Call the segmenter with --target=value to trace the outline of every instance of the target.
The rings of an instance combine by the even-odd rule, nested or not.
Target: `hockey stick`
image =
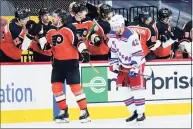
[[[176,28],[178,25],[181,13],[181,8],[180,6],[178,17],[176,23]]]
[[[86,36],[86,40],[88,40],[88,38],[92,32],[93,32],[96,25],[96,23],[94,24],[93,25],[90,30]],[[93,66],[91,62],[89,62],[89,64],[96,73],[99,74],[99,71]]]
[[[91,62],[89,62],[90,65],[94,71],[98,74],[99,74],[99,71],[93,66]]]
[[[96,23],[94,24],[93,25],[90,30],[86,36],[86,40],[88,40],[88,38],[92,32],[93,32],[95,27],[97,24]]]
[[[145,77],[152,78],[151,76],[138,73],[137,74],[137,75]],[[129,71],[127,70],[120,70],[120,71],[125,73],[129,73]]]
[[[88,62],[92,69],[98,74],[99,74],[99,72],[93,65],[90,61]],[[81,56],[83,57],[82,54]]]

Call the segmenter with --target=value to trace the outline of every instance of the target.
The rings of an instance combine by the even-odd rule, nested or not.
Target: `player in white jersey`
[[[117,80],[117,82],[118,90],[121,96],[124,97],[124,102],[128,109],[132,114],[129,118],[126,119],[126,122],[129,122],[135,120],[138,122],[146,120],[145,119],[145,98],[144,94],[145,89],[144,82],[144,78],[138,74],[143,74],[144,69],[145,65],[145,58],[138,35],[133,31],[125,26],[125,24],[124,19],[122,15],[114,15],[110,21],[111,30],[109,34],[109,38],[108,45],[111,49],[110,70],[114,72],[118,73]]]

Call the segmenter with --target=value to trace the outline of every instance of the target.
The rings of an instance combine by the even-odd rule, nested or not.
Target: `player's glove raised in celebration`
[[[26,25],[27,32],[28,32],[26,36],[30,39],[31,39],[31,40],[35,38],[35,37],[38,33],[37,30],[38,32],[37,27],[37,25],[35,21],[29,20]]]
[[[81,54],[83,58],[82,63],[88,63],[90,60],[90,55],[88,51],[88,49],[83,49],[85,50],[82,50]]]
[[[90,44],[94,46],[100,46],[101,42],[102,42],[101,37],[95,34],[92,34],[90,38]]]
[[[36,25],[35,21],[30,20],[26,23],[25,28],[26,26],[26,36],[23,41],[21,49],[24,51],[28,49],[32,40],[34,40],[36,35],[37,35],[37,23]]]
[[[129,74],[130,77],[134,77],[138,75],[139,71],[139,66],[138,66],[136,61],[131,61],[131,69],[130,69],[128,74]]]

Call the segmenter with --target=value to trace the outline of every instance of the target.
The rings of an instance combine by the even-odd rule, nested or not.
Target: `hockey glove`
[[[179,39],[181,40],[183,37],[183,30],[178,27],[172,27],[171,30],[171,34],[172,36],[170,37],[174,40]]]
[[[113,59],[110,59],[110,60],[109,64],[110,62],[109,70],[115,73],[118,73],[119,71],[119,63],[117,58]]]
[[[157,40],[153,47],[150,48],[151,51],[155,51],[158,47],[160,47],[162,43],[161,42],[160,40]]]
[[[137,76],[139,71],[139,67],[136,61],[131,61],[131,69],[130,69],[128,74],[129,74],[130,77],[136,77]]]
[[[81,53],[81,54],[83,58],[82,63],[88,63],[90,60],[90,55],[88,51],[88,49],[84,49]]]
[[[92,34],[90,40],[90,44],[94,46],[100,46],[101,42],[102,42],[101,37],[95,34]]]
[[[184,47],[184,51],[185,49],[187,53],[188,53],[189,57],[193,58],[193,50],[191,46],[191,42],[190,42],[185,41],[181,42],[179,46],[183,46]]]
[[[160,38],[159,38],[161,42],[166,42],[168,40],[166,35],[160,35]]]
[[[30,20],[29,20],[26,25],[26,28],[28,32],[26,36],[30,39],[32,40],[32,38],[33,40],[38,33],[37,30],[37,25],[34,21]]]

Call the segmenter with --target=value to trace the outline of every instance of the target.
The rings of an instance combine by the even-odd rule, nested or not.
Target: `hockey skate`
[[[138,122],[144,121],[146,118],[144,113],[140,115],[137,116],[139,117],[135,120]]]
[[[146,118],[144,112],[143,114],[139,114],[136,120],[138,126],[142,126],[143,125]]]
[[[136,118],[137,120],[138,115],[136,110],[135,110],[132,116],[128,117],[126,120],[126,122],[130,122],[135,120]]]
[[[85,110],[81,110],[80,113],[81,113],[79,119],[81,122],[82,123],[86,123],[91,121],[90,118],[90,116],[87,109],[83,109]]]
[[[55,122],[58,123],[69,123],[69,120],[68,117],[69,119],[68,108],[64,110],[61,110],[59,114],[59,115],[55,117]]]

